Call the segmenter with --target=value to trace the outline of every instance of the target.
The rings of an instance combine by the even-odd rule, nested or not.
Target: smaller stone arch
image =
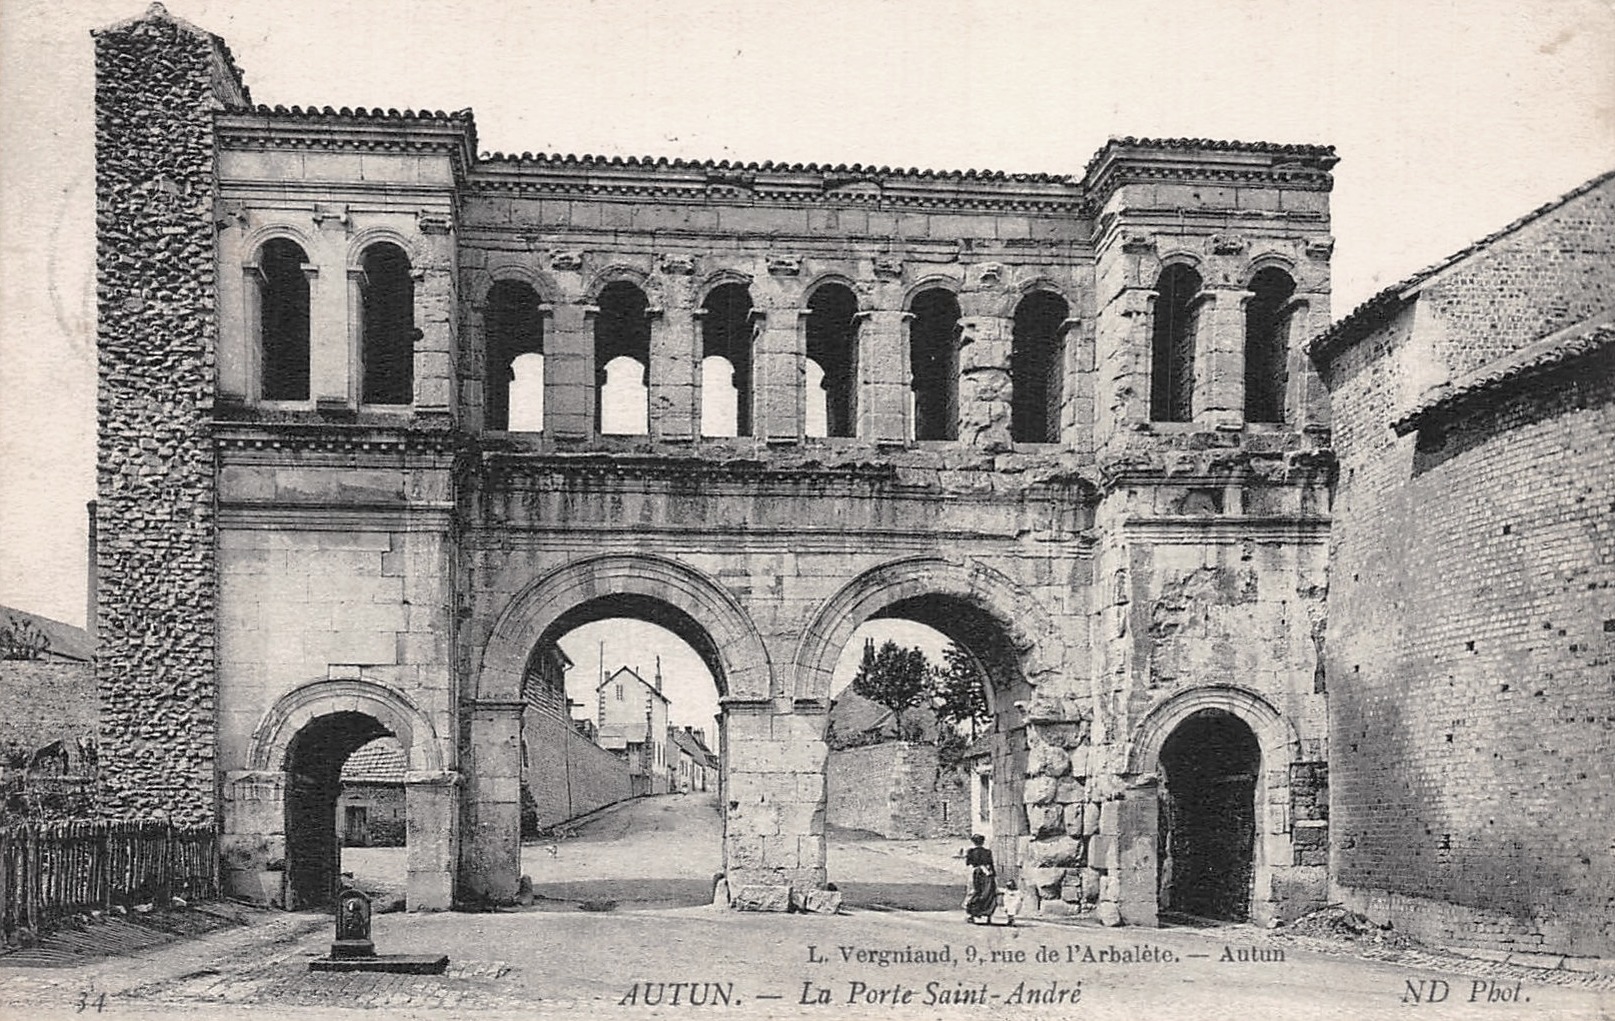
[[[591,276],[582,293],[581,302],[587,305],[598,305],[601,294],[608,285],[617,282],[626,282],[634,285],[644,293],[649,306],[648,312],[666,307],[659,280],[641,268],[625,263],[611,263],[601,268]]]
[[[1231,685],[1209,685],[1178,693],[1151,711],[1136,729],[1125,756],[1128,774],[1152,773],[1157,770],[1161,750],[1175,729],[1194,714],[1209,709],[1227,712],[1244,722],[1257,737],[1265,767],[1295,761],[1299,756],[1300,742],[1294,727],[1263,697],[1246,689]]]
[[[1256,254],[1245,264],[1239,280],[1242,287],[1249,289],[1260,272],[1266,269],[1277,269],[1282,271],[1299,284],[1297,264],[1293,257],[1277,251],[1265,250]]]
[[[996,622],[1021,662],[1022,671],[1028,681],[1057,672],[1064,656],[1051,616],[1029,592],[999,572],[977,561],[953,562],[928,556],[891,562],[864,572],[820,605],[801,637],[795,658],[796,698],[800,700],[828,700],[835,663],[855,630],[882,609],[913,598],[938,597],[958,599],[983,611]]]
[[[756,281],[754,276],[732,267],[720,267],[706,274],[697,285],[695,289],[695,306],[699,308],[711,292],[724,285],[733,284],[748,288]]]
[[[719,695],[764,700],[774,693],[773,667],[767,649],[750,618],[738,601],[715,581],[695,569],[671,559],[645,554],[607,554],[572,562],[541,577],[517,594],[501,613],[484,648],[474,688],[477,699],[519,699],[522,675],[536,642],[566,614],[601,597],[627,597],[653,601],[672,608],[703,630],[710,644],[707,652],[717,660]]]
[[[244,239],[242,250],[248,253],[243,266],[247,268],[258,268],[263,247],[269,242],[278,239],[287,240],[297,244],[309,258],[313,241],[305,231],[286,223],[271,223],[256,228]]]
[[[917,280],[904,290],[900,310],[906,311],[911,308],[914,298],[927,290],[940,289],[947,291],[957,297],[963,289],[964,285],[962,278],[945,274],[937,273],[928,275]]]
[[[828,285],[838,285],[846,288],[853,296],[856,302],[859,298],[857,284],[852,278],[840,272],[832,271],[820,274],[814,278],[803,288],[799,304],[806,308],[815,292]]]
[[[348,271],[362,271],[365,251],[375,244],[383,242],[394,244],[403,251],[412,269],[419,269],[424,262],[419,237],[412,237],[390,227],[382,226],[373,226],[360,231],[351,238],[347,249],[346,264]]]
[[[306,725],[323,716],[347,712],[369,715],[396,737],[406,751],[411,770],[441,773],[445,768],[442,747],[432,721],[406,695],[378,682],[359,679],[312,681],[280,697],[260,722],[249,742],[248,769],[278,772],[283,769],[292,740]]]
[[[1062,284],[1046,274],[1039,274],[1005,290],[999,297],[994,313],[999,316],[1007,318],[1013,317],[1020,303],[1035,292],[1046,292],[1051,293],[1065,301],[1074,316],[1080,307],[1069,286]]]
[[[481,309],[485,307],[492,288],[501,281],[515,281],[524,283],[531,287],[541,303],[551,305],[561,299],[562,291],[558,284],[542,269],[525,260],[519,260],[508,256],[491,260],[488,266],[474,271],[469,277],[467,291],[472,308]]]

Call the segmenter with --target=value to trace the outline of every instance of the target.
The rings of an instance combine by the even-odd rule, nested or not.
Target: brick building
[[[1111,140],[1086,167],[1041,174],[479,153],[473,114],[255,106],[222,40],[153,9],[96,34],[99,353],[98,608],[105,811],[221,824],[226,882],[257,897],[276,862],[289,906],[329,897],[340,762],[358,746],[391,734],[404,754],[411,908],[513,898],[519,874],[521,744],[535,653],[587,622],[628,616],[668,628],[701,654],[721,695],[717,742],[729,887],[824,885],[825,728],[833,666],[861,623],[899,617],[934,627],[983,665],[996,721],[987,737],[995,858],[1055,912],[1153,924],[1160,906],[1262,920],[1298,914],[1327,896],[1321,846],[1327,733],[1320,660],[1332,457],[1324,392],[1298,343],[1329,322],[1329,147],[1194,140]]]
[[[1397,928],[1447,943],[1610,956],[1615,950],[1615,872],[1610,825],[1615,801],[1615,462],[1615,179],[1608,173],[1369,300],[1310,345],[1333,397],[1335,442],[1340,460],[1332,549],[1326,665],[1331,706],[1330,805],[1333,896]]]

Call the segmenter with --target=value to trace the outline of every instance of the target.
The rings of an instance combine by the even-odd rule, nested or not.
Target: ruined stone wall
[[[1354,907],[1420,936],[1455,944],[1608,955],[1615,947],[1615,889],[1607,860],[1615,739],[1610,724],[1609,666],[1615,548],[1608,526],[1615,476],[1613,370],[1608,357],[1568,365],[1447,426],[1443,442],[1427,431],[1398,438],[1389,425],[1403,410],[1401,377],[1417,370],[1411,308],[1337,357],[1328,368],[1343,467],[1335,533],[1328,645],[1332,703],[1331,815],[1335,894]],[[1545,319],[1559,307],[1557,274],[1545,270],[1535,295]],[[1602,272],[1589,261],[1564,273]]]
[[[525,783],[537,809],[537,826],[542,830],[631,797],[629,768],[625,760],[590,741],[567,722],[553,716],[529,712],[525,718],[522,732],[526,747]]]
[[[214,820],[215,580],[214,462],[207,422],[212,397],[216,338],[214,241],[215,153],[212,111],[246,98],[221,42],[155,9],[143,19],[95,33],[99,387],[98,396],[97,572],[99,652],[96,667],[100,694],[104,811],[111,814],[168,817],[178,824],[205,824]]]
[[[840,828],[867,830],[894,839],[968,836],[970,831],[969,794],[959,773],[939,767],[935,745],[906,742],[884,742],[877,744],[831,750],[827,764],[827,822]]]

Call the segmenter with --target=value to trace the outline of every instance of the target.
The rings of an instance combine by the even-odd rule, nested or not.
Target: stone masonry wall
[[[523,728],[527,751],[526,784],[537,808],[537,825],[541,830],[631,797],[630,778],[626,761],[587,739],[568,723],[546,714],[528,712]]]
[[[872,831],[890,839],[965,836],[970,829],[969,796],[959,772],[939,770],[935,746],[905,742],[884,742],[879,744],[831,750],[827,765],[827,821],[834,826]]]
[[[222,42],[171,18],[156,5],[145,18],[96,33],[96,85],[99,393],[98,400],[98,679],[105,812],[165,817],[186,825],[210,822],[214,816],[214,471],[207,419],[212,391],[215,341],[213,204],[215,191],[213,110],[245,96]]]
[[[1335,522],[1327,649],[1331,694],[1332,895],[1401,929],[1445,943],[1606,955],[1615,952],[1615,876],[1609,867],[1609,819],[1615,807],[1615,728],[1610,691],[1615,612],[1615,535],[1608,526],[1615,503],[1615,369],[1606,349],[1493,395],[1481,407],[1399,438],[1389,425],[1407,411],[1429,353],[1450,341],[1446,367],[1456,374],[1567,324],[1563,316],[1611,304],[1607,251],[1575,252],[1588,221],[1609,216],[1609,179],[1426,288],[1415,300],[1327,365],[1341,467]],[[1531,274],[1519,274],[1524,246],[1540,244],[1542,257]]]
[[[1608,358],[1602,366],[1575,365],[1495,410],[1461,423],[1440,452],[1419,453],[1414,436],[1349,452],[1343,468],[1356,474],[1336,541],[1329,644],[1334,676],[1331,771],[1335,880],[1343,896],[1427,937],[1451,943],[1607,954],[1615,949],[1615,878],[1608,867],[1608,820],[1615,809],[1615,740],[1609,697],[1615,542],[1608,526],[1615,480],[1615,388]],[[1398,349],[1389,358],[1367,365],[1354,349],[1333,366],[1339,410],[1376,406],[1372,391],[1389,384]],[[1406,906],[1445,901],[1444,911]]]

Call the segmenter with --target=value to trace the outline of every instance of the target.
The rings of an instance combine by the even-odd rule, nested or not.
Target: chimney
[[[96,513],[97,503],[92,500],[87,503],[88,528],[87,533],[87,570],[85,631],[90,635],[93,651],[98,634],[97,617],[98,542]]]
[[[659,693],[662,689],[662,676],[660,660],[660,656],[657,654],[655,671],[654,686]]]

